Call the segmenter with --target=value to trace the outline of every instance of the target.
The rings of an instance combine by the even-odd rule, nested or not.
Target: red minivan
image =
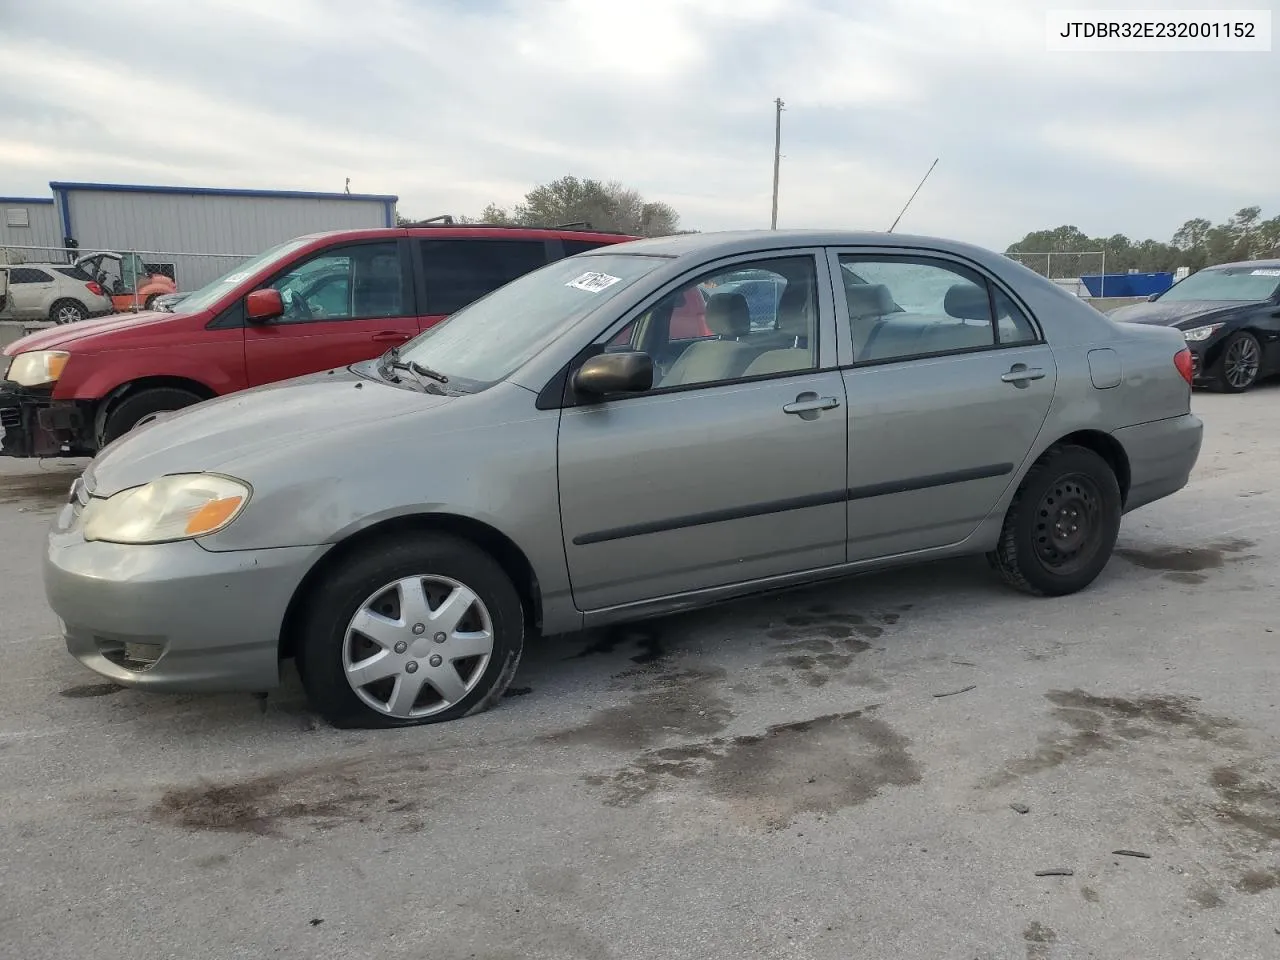
[[[89,456],[145,419],[219,395],[376,357],[500,286],[547,263],[603,245],[635,239],[629,236],[585,230],[452,225],[339,231],[306,236],[279,244],[163,310],[78,322],[33,333],[6,346],[0,364],[0,453],[14,457]]]

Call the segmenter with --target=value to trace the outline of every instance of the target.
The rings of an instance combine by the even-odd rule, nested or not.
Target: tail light
[[[104,294],[103,288],[95,281],[91,281],[85,284],[85,285],[89,292],[95,296],[103,296]]]
[[[1185,348],[1176,353],[1174,357],[1174,364],[1178,371],[1190,387],[1193,381],[1193,359],[1191,351]]]

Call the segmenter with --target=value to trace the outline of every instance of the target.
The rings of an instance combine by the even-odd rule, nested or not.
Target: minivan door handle
[[[816,393],[806,392],[797,396],[796,400],[786,404],[781,408],[785,414],[798,415],[805,419],[813,419],[819,412],[839,407],[839,400],[835,397],[819,397]]]
[[[380,331],[372,335],[371,339],[375,342],[404,342],[412,338],[412,334],[399,331]]]
[[[1040,368],[1030,368],[1023,364],[1015,364],[1009,371],[1001,376],[1001,380],[1006,383],[1023,384],[1027,381],[1042,379],[1046,376],[1046,372]]]

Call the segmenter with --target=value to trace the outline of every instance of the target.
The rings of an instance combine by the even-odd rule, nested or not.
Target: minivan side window
[[[331,248],[280,275],[271,285],[281,293],[286,312],[275,322],[302,323],[365,318],[370,319],[408,316],[398,242],[359,244]]]
[[[424,239],[418,240],[424,275],[426,303],[424,313],[431,316],[451,314],[507,283],[547,263],[546,244],[541,240],[476,239]]]

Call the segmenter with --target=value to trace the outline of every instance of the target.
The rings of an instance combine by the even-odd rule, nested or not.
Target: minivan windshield
[[[211,306],[228,293],[232,287],[263,268],[283,260],[310,241],[306,238],[297,238],[268,249],[256,257],[242,262],[220,277],[186,296],[171,307],[172,312],[179,314],[190,314],[199,312]]]
[[[1280,287],[1280,267],[1245,266],[1231,269],[1206,269],[1191,275],[1171,287],[1158,299],[1163,302],[1200,301],[1263,301],[1274,295]]]
[[[398,359],[438,372],[453,380],[473,381],[478,387],[502,380],[550,343],[576,321],[614,297],[637,280],[661,266],[665,258],[633,254],[582,255],[559,260],[513,280],[462,309],[399,348]]]

